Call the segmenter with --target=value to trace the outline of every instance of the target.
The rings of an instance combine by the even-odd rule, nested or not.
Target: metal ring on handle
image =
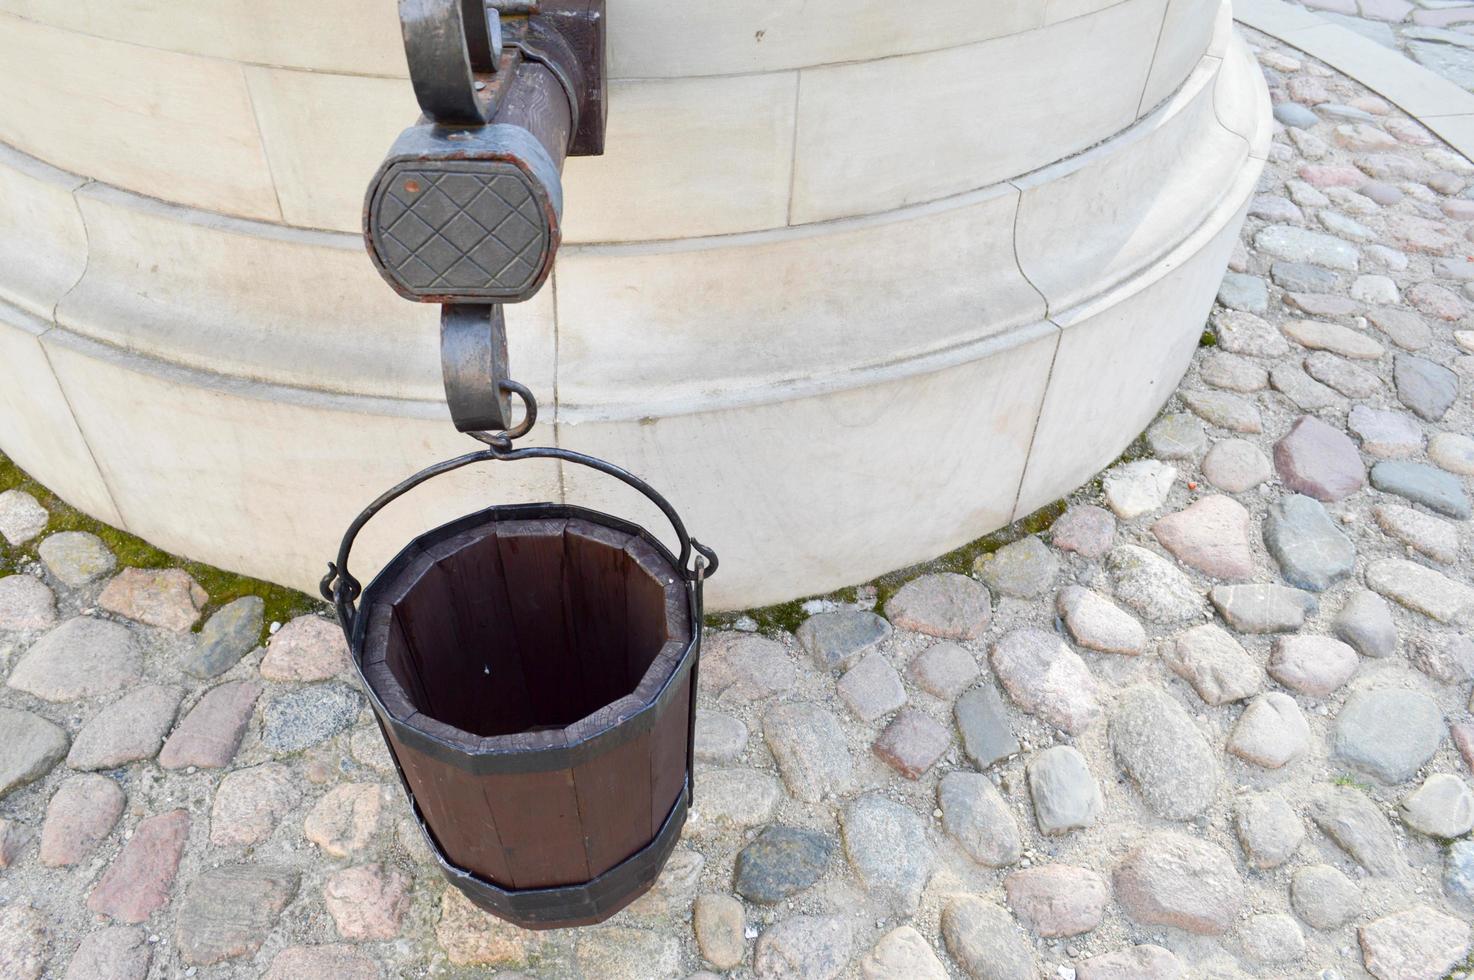
[[[655,489],[635,475],[609,462],[574,451],[553,447],[512,449],[490,444],[488,448],[435,464],[415,474],[379,496],[362,511],[345,532],[335,563],[329,563],[329,571],[320,584],[320,592],[326,600],[334,604],[341,624],[350,631],[357,612],[352,604],[362,592],[362,584],[347,570],[350,553],[360,531],[383,508],[409,491],[435,477],[479,462],[502,461],[510,462],[527,459],[553,459],[588,467],[617,479],[639,492],[661,510],[675,531],[680,544],[677,566],[688,581],[709,577],[716,571],[719,561],[715,552],[689,536],[684,524],[671,504]],[[698,556],[696,566],[688,567],[694,550]],[[535,417],[535,402],[529,400],[530,416]]]
[[[522,437],[533,428],[537,420],[538,410],[535,398],[527,387],[518,382],[503,378],[497,380],[496,384],[500,390],[516,394],[521,398],[524,404],[524,418],[519,424],[504,431],[467,431],[467,435],[490,446],[504,451],[510,450],[512,440]]]

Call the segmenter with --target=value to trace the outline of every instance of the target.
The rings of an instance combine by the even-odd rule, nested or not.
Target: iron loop
[[[500,379],[497,383],[501,390],[517,395],[523,401],[525,414],[522,421],[510,429],[502,431],[472,431],[465,434],[495,449],[505,452],[511,449],[512,441],[526,435],[534,426],[537,420],[538,406],[534,395],[525,385],[510,379]]]

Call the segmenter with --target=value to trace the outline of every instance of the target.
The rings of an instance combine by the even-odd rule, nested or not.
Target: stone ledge
[[[542,391],[553,387],[553,292],[557,292],[564,406],[597,416],[692,410],[718,382],[725,402],[773,399],[775,391],[865,385],[878,373],[922,371],[909,364],[961,356],[979,342],[1042,319],[1048,307],[1057,314],[1115,289],[1166,256],[1213,216],[1250,149],[1222,123],[1249,133],[1261,111],[1262,91],[1208,57],[1178,95],[1116,139],[1018,181],[891,213],[768,232],[670,242],[567,246],[552,287],[534,302],[510,310],[514,351],[522,378]],[[67,260],[88,268],[76,286],[61,280],[25,305],[73,332],[194,369],[325,391],[437,402],[441,391],[431,309],[399,302],[374,278],[355,235],[308,231],[194,211],[93,183],[77,192],[93,254]],[[856,283],[847,306],[819,303],[800,336],[790,330],[795,306],[810,303],[817,288],[835,297],[833,276],[819,271],[835,265]],[[1193,154],[1166,208],[1159,187],[1130,181],[1154,157],[1177,158]],[[717,309],[732,328],[712,329],[703,344],[670,345],[690,317],[710,318]],[[899,249],[911,265],[869,261],[909,238],[944,245],[930,260],[922,248]],[[755,278],[777,283],[798,267],[814,274],[777,293],[750,288]],[[64,216],[75,179],[50,169]],[[808,362],[794,344],[816,350],[820,372],[795,375],[794,364]],[[1074,258],[1064,272],[1050,273],[1062,234]],[[987,310],[986,323],[954,315],[963,308]],[[764,360],[767,351],[783,336],[783,361]],[[0,150],[0,173],[23,156]],[[652,386],[666,393],[658,406],[648,403]],[[846,241],[861,251],[838,263]],[[644,283],[638,297],[622,290],[631,281]],[[742,343],[717,357],[710,345]],[[1053,228],[1060,208],[1071,214],[1065,226]],[[1079,241],[1104,244],[1075,255]],[[778,265],[758,276],[765,255]],[[932,288],[938,276],[953,285],[947,291]],[[937,262],[957,266],[944,276]],[[717,305],[710,290],[729,295]]]
[[[1022,7],[1031,29],[961,44],[745,73],[615,81],[611,86],[611,149],[606,159],[571,163],[568,241],[647,240],[727,234],[891,209],[952,195],[1018,175],[1115,135],[1176,90],[1213,41],[1215,0],[1140,0],[1062,5],[1056,18],[1033,0]],[[396,79],[219,60],[219,54],[183,53],[87,34],[1,13],[0,51],[10,49],[24,69],[19,97],[0,107],[0,137],[27,153],[128,190],[223,213],[305,227],[358,232],[362,190],[391,141],[417,115],[409,87]],[[889,1],[884,11],[907,25],[948,24],[935,10],[920,18]],[[740,19],[755,16],[741,4],[689,4],[682,11],[732,10]],[[104,31],[110,12],[94,10],[87,24]],[[105,87],[112,95],[106,112],[90,94]],[[967,25],[996,23],[996,13],[963,19]],[[52,63],[75,66],[63,77],[47,67]],[[210,6],[228,20],[234,5]],[[152,0],[137,13],[148,21]]]

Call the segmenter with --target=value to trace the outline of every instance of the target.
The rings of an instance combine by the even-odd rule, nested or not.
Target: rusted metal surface
[[[604,0],[544,0],[539,15],[529,18],[504,20],[506,35],[522,47],[525,58],[541,62],[563,80],[573,105],[576,122],[569,154],[575,157],[603,154],[607,112],[607,37]]]

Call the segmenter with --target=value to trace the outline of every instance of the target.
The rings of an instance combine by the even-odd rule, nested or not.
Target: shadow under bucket
[[[694,703],[704,576],[716,567],[714,553],[691,541],[667,501],[618,467],[561,449],[493,447],[425,470],[380,498],[351,526],[323,590],[335,603],[358,669],[417,819],[444,874],[477,905],[522,927],[537,929],[590,924],[610,917],[651,887],[680,836],[692,796]],[[670,517],[682,544],[679,558],[637,525],[594,511],[558,504],[498,506],[461,518],[414,539],[361,592],[345,567],[357,531],[384,505],[430,477],[476,461],[555,458],[592,466],[641,490]]]

